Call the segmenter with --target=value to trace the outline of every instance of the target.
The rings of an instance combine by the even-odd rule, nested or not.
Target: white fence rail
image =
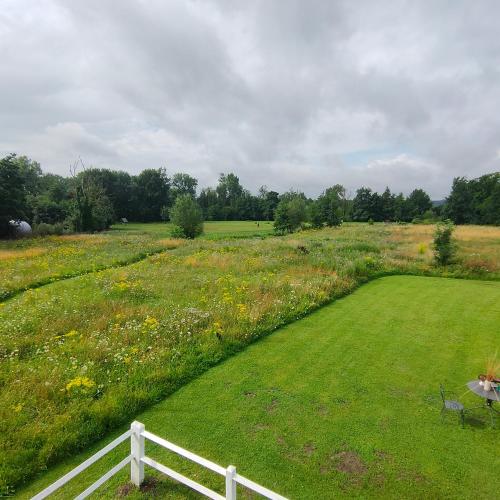
[[[236,500],[237,483],[271,500],[287,500],[286,498],[236,473],[236,469],[233,465],[225,468],[176,445],[147,431],[142,423],[136,421],[131,424],[131,428],[74,469],[33,497],[32,500],[43,500],[93,464],[127,439],[130,438],[130,454],[112,468],[75,498],[81,500],[87,497],[123,468],[130,463],[130,481],[139,487],[144,480],[144,464],[195,490],[205,496],[217,500]],[[171,469],[149,457],[145,453],[145,440],[151,441],[216,473],[225,477],[226,492],[224,496]]]

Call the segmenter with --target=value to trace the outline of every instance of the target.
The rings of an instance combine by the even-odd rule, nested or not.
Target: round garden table
[[[485,391],[482,384],[480,384],[480,380],[473,380],[466,384],[469,389],[477,395],[485,399],[487,404],[481,407],[486,407],[490,412],[492,426],[494,426],[494,417],[493,412],[500,413],[500,412],[493,407],[493,402],[500,402],[500,393],[493,388],[489,391]]]

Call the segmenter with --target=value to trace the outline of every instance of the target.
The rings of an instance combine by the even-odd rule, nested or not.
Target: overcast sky
[[[80,155],[87,165],[138,172],[145,168],[165,166],[170,174],[181,170],[199,178],[201,186],[214,185],[220,172],[234,171],[253,192],[262,184],[279,191],[295,187],[315,196],[327,186],[342,182],[352,192],[363,184],[380,191],[386,187],[407,193],[417,186],[425,188],[435,200],[448,194],[453,177],[464,175],[472,177],[500,169],[500,1],[357,1],[307,0],[257,1],[1,0],[0,22],[0,156],[14,151],[39,161],[45,171],[68,175],[70,166]]]

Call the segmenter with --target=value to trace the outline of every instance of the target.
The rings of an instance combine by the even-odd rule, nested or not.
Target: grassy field
[[[206,221],[204,224],[204,232],[200,237],[201,239],[240,238],[265,236],[273,233],[273,222],[267,221]],[[119,232],[127,234],[155,235],[160,238],[168,237],[173,227],[171,223],[128,223],[126,224],[115,224],[111,229],[112,232]]]
[[[255,223],[213,223],[224,234],[231,226],[232,238],[201,239],[187,242],[167,239],[165,225],[128,225],[101,235],[37,239],[3,243],[0,255],[12,256],[1,260],[0,272],[2,289],[19,290],[19,276],[28,289],[49,277],[55,282],[22,293],[0,304],[0,483],[5,488],[20,484],[30,476],[105,435],[143,409],[159,401],[201,373],[258,338],[355,289],[367,280],[387,274],[411,274],[496,279],[500,277],[500,228],[465,227],[457,229],[460,251],[457,263],[447,268],[434,268],[430,246],[432,227],[352,224],[336,229],[303,232],[286,237],[253,237]],[[54,268],[47,266],[47,256],[53,254],[53,245],[67,249],[54,260]],[[138,260],[128,265],[117,260],[116,252],[123,247],[122,259]],[[107,269],[94,271],[97,262]],[[243,228],[248,229],[246,239],[241,239]],[[66,274],[57,274],[59,266],[64,267]],[[146,250],[155,255],[143,257]],[[83,274],[70,280],[64,277]]]
[[[466,406],[477,406],[481,401],[464,386],[481,372],[493,346],[500,341],[500,283],[400,276],[377,279],[343,299],[285,327],[214,368],[136,418],[150,430],[222,465],[235,464],[240,472],[289,497],[309,499],[342,497],[417,498],[495,498],[498,492],[496,480],[478,481],[486,470],[493,471],[499,468],[498,444],[499,430],[490,429],[487,413],[479,409],[468,414],[464,430],[452,415],[442,424],[440,418],[439,382],[457,391]],[[222,481],[210,474],[150,445],[148,454],[222,492]],[[125,447],[61,492],[60,498],[72,497],[126,454]],[[149,477],[149,494],[164,498],[191,498],[188,491],[166,479]],[[20,493],[20,497],[28,498],[85,458],[83,454],[59,466]],[[99,498],[116,496],[128,491],[126,471],[99,491]],[[133,490],[128,498],[140,498]]]
[[[150,255],[161,252],[181,243],[170,238],[171,224],[163,223],[140,224],[136,223],[114,225],[110,231],[98,234],[87,234],[55,236],[18,240],[0,241],[0,301],[27,289],[34,288],[55,281],[113,267],[127,265],[140,260]],[[256,236],[266,236],[272,232],[271,222],[235,221],[206,222],[203,239],[226,239]]]

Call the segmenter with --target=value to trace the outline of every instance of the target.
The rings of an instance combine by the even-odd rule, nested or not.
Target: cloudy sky
[[[460,175],[472,177],[500,169],[500,1],[401,1],[261,0],[178,1],[170,0],[1,0],[0,17],[0,156],[14,151],[40,161],[44,170],[67,175],[71,163],[81,156],[87,165],[138,172],[144,168],[165,166],[169,172],[185,171],[199,178],[202,186],[215,184],[219,172],[234,171],[252,191],[263,184],[280,191],[296,187],[313,196],[329,185],[342,182],[351,192],[361,185],[406,192],[421,186],[437,199],[447,194],[453,177]]]

